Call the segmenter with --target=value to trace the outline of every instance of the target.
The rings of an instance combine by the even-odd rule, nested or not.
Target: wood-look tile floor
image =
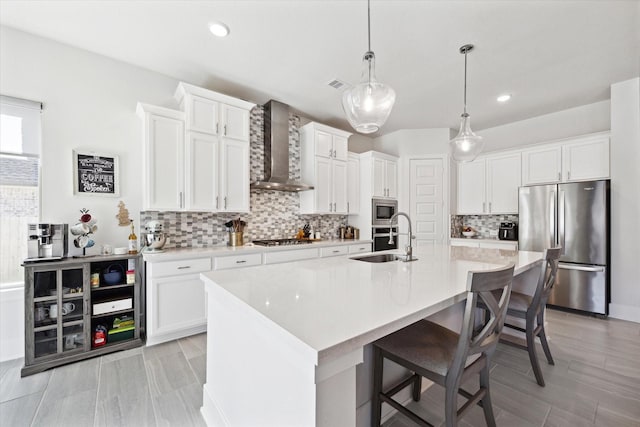
[[[160,345],[129,350],[61,367],[20,379],[21,360],[0,363],[0,426],[165,426],[203,426],[204,422],[199,412],[202,401],[202,386],[205,380],[206,335],[202,334]],[[548,366],[539,347],[546,387],[539,387],[535,381],[526,352],[500,343],[494,359],[491,373],[493,406],[498,426],[633,426],[640,427],[640,324],[611,319],[607,320],[548,310],[548,331],[551,349],[556,362],[555,366]],[[421,401],[411,403],[412,408],[435,425],[443,424],[443,389],[433,385],[423,393]],[[459,422],[461,426],[486,426],[481,408],[475,407]],[[385,427],[403,427],[413,425],[404,415],[397,414],[385,423]]]

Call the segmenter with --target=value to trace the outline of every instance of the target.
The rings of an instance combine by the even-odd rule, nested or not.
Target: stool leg
[[[379,427],[381,422],[381,405],[382,403],[379,395],[382,391],[383,367],[383,357],[379,348],[374,345],[374,361],[373,384],[372,409],[371,422],[371,427]]]
[[[418,374],[413,374],[415,375],[412,388],[412,396],[414,401],[419,401],[421,397],[421,389],[422,377]]]
[[[460,386],[457,383],[455,387],[450,385],[445,387],[445,423],[446,427],[457,427],[457,403],[458,391],[456,386]]]
[[[535,346],[535,337],[533,333],[535,327],[534,323],[534,318],[528,318],[526,322],[526,334],[527,350],[532,368],[537,382],[540,386],[544,387],[545,384],[536,353]]]
[[[540,331],[538,335],[540,338],[541,344],[547,360],[550,365],[555,365],[553,358],[551,354],[549,346],[547,341],[546,334],[544,326],[544,316],[542,312],[538,316],[538,324],[540,327]]]
[[[496,425],[494,414],[493,412],[490,394],[490,384],[489,363],[487,363],[487,366],[480,371],[480,387],[486,389],[486,393],[482,400],[481,400],[486,422],[488,427],[495,427]]]

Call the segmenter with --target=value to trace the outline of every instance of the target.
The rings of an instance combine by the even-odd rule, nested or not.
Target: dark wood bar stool
[[[505,322],[505,327],[526,333],[526,345],[503,338],[501,342],[527,351],[536,380],[539,385],[544,387],[545,383],[536,353],[535,344],[535,338],[539,337],[545,355],[549,364],[554,365],[554,361],[547,340],[544,325],[545,306],[556,278],[561,248],[557,247],[544,250],[543,261],[540,268],[540,273],[536,288],[533,296],[513,291],[508,305],[507,314],[516,318],[525,319],[525,328]]]
[[[374,390],[372,404],[372,426],[380,426],[382,402],[386,402],[418,424],[431,427],[431,424],[396,401],[392,396],[412,384],[412,399],[419,402],[421,395],[421,384],[423,376],[446,388],[445,409],[446,426],[456,426],[459,418],[476,403],[480,403],[483,408],[487,424],[495,427],[495,421],[491,403],[489,373],[491,357],[495,351],[504,322],[513,278],[514,264],[506,267],[488,271],[469,272],[467,280],[468,295],[460,334],[426,320],[421,320],[374,342]],[[397,363],[413,372],[408,378],[386,391],[382,391],[383,367],[385,358]],[[473,395],[459,387],[474,374],[479,374],[480,389]],[[474,327],[476,309],[482,300],[490,315]],[[467,402],[458,410],[457,403],[458,393],[467,398]]]

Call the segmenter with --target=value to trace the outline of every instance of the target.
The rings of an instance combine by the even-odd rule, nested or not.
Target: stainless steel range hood
[[[288,105],[272,100],[264,105],[264,180],[252,183],[250,189],[265,189],[294,192],[309,190],[313,189],[314,187],[289,178],[289,110]]]

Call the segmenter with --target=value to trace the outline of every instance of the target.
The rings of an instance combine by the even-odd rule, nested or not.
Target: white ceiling
[[[378,79],[396,89],[397,103],[380,135],[400,129],[457,127],[462,109],[464,57],[457,51],[462,44],[473,43],[477,47],[468,57],[469,86],[467,99],[475,131],[609,98],[609,84],[640,75],[640,1],[568,1],[431,1],[371,0],[372,49],[376,54]],[[334,126],[350,130],[341,108],[341,93],[326,84],[335,77],[353,84],[360,78],[362,56],[367,47],[366,0],[313,1],[309,0],[255,1],[1,1],[0,23],[146,68],[201,86],[262,104],[271,99],[281,100],[306,117]],[[225,21],[232,33],[223,40],[208,33],[208,21]],[[503,92],[514,95],[510,102],[501,106],[494,99]]]

